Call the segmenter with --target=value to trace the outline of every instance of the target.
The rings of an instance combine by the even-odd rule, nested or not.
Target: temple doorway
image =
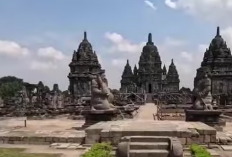
[[[148,93],[152,93],[152,85],[150,83],[148,86]]]

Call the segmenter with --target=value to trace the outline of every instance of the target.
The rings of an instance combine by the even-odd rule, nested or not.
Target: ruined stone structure
[[[105,72],[101,68],[97,55],[95,51],[93,51],[91,43],[88,41],[86,32],[84,32],[84,38],[80,44],[76,52],[74,49],[72,60],[70,64],[69,63],[70,71],[70,72],[68,76],[70,84],[70,89],[69,87],[70,93],[74,96],[90,96],[91,94],[91,78],[92,74],[96,74],[101,72]]]
[[[212,95],[220,95],[221,99],[227,97],[227,101],[232,93],[232,59],[231,52],[223,38],[221,37],[220,33],[220,29],[218,26],[217,29],[216,35],[212,40],[209,46],[206,50],[204,54],[203,61],[201,62],[201,66],[197,71],[196,78],[195,76],[194,83],[194,88],[199,80],[203,77],[204,73],[208,73],[209,77],[211,78],[212,84],[212,92],[211,90]],[[226,102],[230,104],[230,101]]]
[[[173,58],[172,60],[167,73],[167,71],[165,65],[161,69],[162,63],[161,58],[160,56],[157,48],[152,41],[152,35],[153,34],[149,33],[148,38],[148,40],[145,46],[144,46],[138,63],[139,67],[137,69],[136,64],[133,71],[133,73],[128,59],[122,75],[121,83],[121,87],[120,91],[123,93],[128,93],[132,92],[141,93],[156,93],[165,91],[166,92],[178,92],[179,90],[179,81],[180,83],[178,72],[174,63]]]

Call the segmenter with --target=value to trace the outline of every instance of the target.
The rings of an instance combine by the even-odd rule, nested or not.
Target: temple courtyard
[[[33,120],[26,120],[26,127],[24,126],[24,122],[22,118],[8,118],[0,121],[0,148],[26,148],[25,152],[32,153],[41,153],[62,154],[62,157],[77,157],[79,156],[89,149],[90,145],[95,143],[101,138],[102,141],[110,142],[116,146],[121,138],[125,136],[174,136],[179,138],[185,149],[188,145],[194,143],[205,145],[210,142],[209,147],[213,147],[210,150],[214,156],[220,155],[222,156],[229,157],[229,154],[232,154],[232,122],[227,122],[222,132],[216,132],[216,130],[202,123],[198,122],[172,121],[162,121],[154,120],[156,115],[157,109],[153,103],[148,103],[148,104],[141,106],[138,113],[134,119],[128,119],[117,121],[105,122],[101,122],[91,126],[85,130],[80,128],[84,124],[84,120],[73,120],[67,119],[67,116],[60,116],[55,119]]]

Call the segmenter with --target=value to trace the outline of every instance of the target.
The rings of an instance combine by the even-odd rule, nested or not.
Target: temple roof
[[[153,41],[152,40],[152,35],[150,32],[148,35],[148,40],[146,44],[143,48],[143,53],[144,51],[148,51],[155,52],[153,51],[157,52],[158,50],[156,46],[155,46]]]
[[[129,77],[127,76],[131,77],[133,76],[133,74],[132,69],[129,63],[129,61],[127,58],[127,62],[124,68],[124,70],[122,76],[123,77]]]
[[[148,65],[153,66],[155,63],[160,64],[161,64],[161,61],[157,47],[155,46],[152,40],[152,35],[150,32],[148,35],[148,40],[145,46],[143,47],[142,52],[140,56],[139,63],[139,68],[141,71],[141,67]]]
[[[84,32],[84,36],[82,42],[80,43],[78,48],[76,52],[74,49],[72,61],[74,62],[82,60],[83,61],[90,61],[97,62],[98,64],[98,59],[97,55],[95,51],[93,51],[91,43],[90,43],[87,38],[87,34],[88,33]]]
[[[136,65],[135,65],[133,70],[134,74],[137,73],[138,70]]]
[[[168,70],[168,74],[166,75],[178,75],[178,72],[174,63],[173,59],[172,58],[171,63]]]
[[[222,44],[223,45],[224,44],[224,40],[220,34],[220,27],[217,27],[217,29],[215,37],[212,39],[211,44],[214,44],[212,45],[219,43],[217,44]]]
[[[79,50],[84,49],[84,51],[86,47],[90,48],[92,51],[92,46],[90,42],[88,41],[87,37],[87,33],[85,30],[84,35],[84,37],[81,43],[80,43],[77,51],[81,51]]]
[[[164,64],[163,68],[162,71],[163,69],[163,74],[166,74],[167,72],[167,70],[165,64]]]

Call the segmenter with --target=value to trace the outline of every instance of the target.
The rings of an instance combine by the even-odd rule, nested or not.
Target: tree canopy
[[[3,99],[11,97],[13,97],[22,89],[23,83],[23,79],[18,78],[13,76],[6,76],[1,78],[0,79],[0,95]]]

